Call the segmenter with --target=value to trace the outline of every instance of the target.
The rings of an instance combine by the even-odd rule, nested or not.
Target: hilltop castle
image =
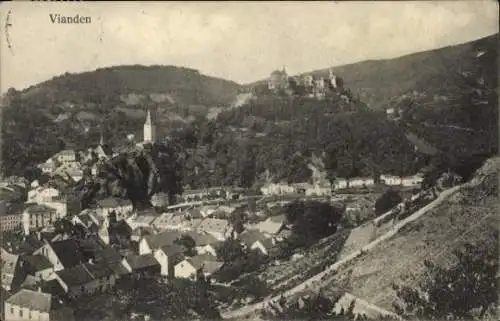
[[[332,72],[331,68],[327,77],[321,76],[315,76],[308,74],[302,76],[290,77],[287,74],[285,67],[281,70],[276,70],[272,72],[268,80],[268,88],[270,91],[277,92],[281,90],[290,93],[292,93],[291,83],[293,82],[295,87],[301,89],[306,96],[311,97],[324,97],[327,92],[332,91],[341,91],[343,88],[343,80]]]

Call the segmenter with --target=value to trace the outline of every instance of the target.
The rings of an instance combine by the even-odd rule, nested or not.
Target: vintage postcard
[[[497,1],[397,1],[126,2],[5,2],[0,5],[0,137],[1,321],[311,320],[364,321],[395,320],[498,320],[499,243],[498,70],[499,21]]]

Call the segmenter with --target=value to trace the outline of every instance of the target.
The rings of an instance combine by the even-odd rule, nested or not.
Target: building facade
[[[31,231],[39,229],[50,226],[58,219],[63,217],[57,213],[56,209],[53,208],[46,205],[38,204],[30,204],[24,211],[22,215],[22,223],[24,232],[27,236]]]
[[[30,321],[34,320],[43,321],[70,321],[74,320],[74,315],[71,309],[62,305],[62,303],[55,299],[52,295],[38,291],[34,291],[26,289],[22,289],[10,297],[5,301],[4,308],[4,315],[5,321]]]

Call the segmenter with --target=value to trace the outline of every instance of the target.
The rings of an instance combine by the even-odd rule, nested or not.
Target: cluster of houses
[[[5,320],[73,320],[67,302],[82,297],[106,292],[114,287],[118,280],[125,277],[142,278],[146,277],[185,278],[196,280],[201,277],[208,279],[225,265],[218,256],[218,248],[229,238],[237,238],[245,249],[258,251],[263,255],[268,255],[277,242],[282,241],[287,233],[282,233],[286,221],[283,215],[274,216],[246,226],[246,231],[238,235],[234,233],[229,219],[236,208],[228,206],[203,206],[185,211],[158,213],[153,209],[138,212],[134,210],[130,201],[113,197],[99,200],[96,206],[75,212],[69,211],[70,207],[61,205],[60,200],[66,200],[56,188],[49,186],[37,186],[27,193],[28,204],[18,220],[18,228],[24,235],[22,242],[15,245],[8,242],[2,245],[2,269],[1,274],[2,288],[11,295],[5,298],[3,316]],[[67,231],[58,231],[53,224],[60,218],[68,218],[71,228],[82,231],[80,237]]]
[[[80,202],[76,196],[69,193],[65,193],[63,189],[59,189],[48,185],[43,186],[35,185],[36,187],[29,189],[29,187],[24,187],[27,192],[23,197],[19,198],[12,195],[8,195],[0,201],[1,232],[23,230],[27,236],[30,232],[50,226],[58,219],[80,212]]]
[[[301,183],[289,184],[285,182],[273,183],[268,183],[260,188],[262,195],[275,195],[298,194],[303,194],[307,196],[331,196],[333,192],[338,192],[350,188],[358,188],[374,186],[376,184],[374,179],[370,177],[357,177],[349,179],[340,178],[336,180],[332,186],[326,183],[320,184]],[[380,175],[380,183],[390,186],[419,187],[423,180],[423,175],[416,175],[403,177],[390,175]]]

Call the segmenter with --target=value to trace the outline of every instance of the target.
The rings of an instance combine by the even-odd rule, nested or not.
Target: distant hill
[[[172,66],[153,66],[131,65],[102,68],[93,71],[73,74],[66,73],[34,86],[30,87],[22,92],[23,97],[45,96],[50,100],[61,103],[67,101],[74,104],[81,103],[102,103],[102,99],[109,99],[131,95],[139,97],[138,102],[147,97],[152,101],[184,104],[185,105],[193,105],[216,106],[227,105],[234,101],[240,86],[237,83],[200,74],[197,70],[188,68]]]
[[[424,94],[433,100],[442,99],[443,95],[450,94],[456,90],[457,81],[456,77],[460,71],[468,68],[473,62],[477,55],[484,51],[491,51],[493,56],[497,56],[499,35],[495,34],[484,38],[462,44],[406,55],[398,58],[381,60],[370,60],[341,66],[331,67],[334,73],[343,78],[345,87],[350,88],[365,103],[372,109],[389,108],[402,97]],[[315,76],[327,76],[330,68],[313,71],[299,75],[311,74]],[[247,88],[251,88],[264,82],[264,80],[244,86]]]
[[[237,83],[200,74],[197,70],[172,66],[145,66],[135,65],[103,68],[94,71],[73,74],[66,73],[20,91],[10,88],[0,101],[2,117],[2,154],[5,161],[2,170],[9,174],[21,174],[25,168],[43,161],[56,151],[67,146],[85,148],[97,143],[102,129],[107,143],[113,145],[118,144],[130,133],[141,139],[146,107],[156,107],[157,111],[160,137],[165,137],[171,130],[199,119],[203,120],[215,110],[222,110],[229,107],[236,100],[240,87]]]

